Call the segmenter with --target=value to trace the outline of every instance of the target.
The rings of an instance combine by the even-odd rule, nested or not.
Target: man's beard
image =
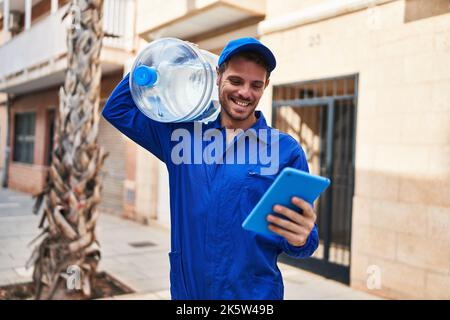
[[[247,114],[240,114],[236,115],[232,113],[232,107],[231,107],[226,103],[225,103],[220,95],[219,96],[219,101],[220,103],[222,108],[229,118],[235,121],[244,121],[246,120],[253,115],[256,108],[257,107],[252,108],[251,107],[252,111]]]

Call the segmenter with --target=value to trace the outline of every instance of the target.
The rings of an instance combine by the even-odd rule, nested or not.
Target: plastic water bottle
[[[217,56],[205,50],[201,50],[191,43],[173,38],[161,38],[150,43],[137,57],[131,70],[130,79],[131,94],[136,105],[145,115],[154,120],[162,122],[179,122],[200,121],[206,123],[216,119],[220,111],[220,104],[218,98],[218,89],[216,83],[216,68],[218,60]]]

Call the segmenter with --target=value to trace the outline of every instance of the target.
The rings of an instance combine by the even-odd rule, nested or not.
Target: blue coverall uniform
[[[277,266],[277,257],[282,252],[296,258],[306,258],[312,256],[318,245],[318,237],[317,226],[313,229],[304,246],[296,247],[289,244],[286,239],[279,236],[265,236],[242,229],[241,224],[277,176],[260,174],[261,163],[211,163],[175,164],[171,159],[172,148],[179,141],[172,141],[172,133],[179,128],[187,130],[194,136],[199,133],[194,131],[194,123],[163,123],[154,121],[144,115],[136,106],[131,96],[129,85],[129,74],[118,85],[109,98],[102,112],[104,118],[125,135],[150,152],[166,164],[169,173],[171,226],[170,278],[172,299],[283,299],[284,289],[281,273]],[[278,136],[279,148],[279,173],[285,167],[292,167],[309,172],[304,152],[296,140],[287,134],[280,132]],[[262,113],[256,110],[257,122],[251,127],[257,132],[261,129],[276,130],[268,126]],[[214,127],[224,133],[219,115],[218,119],[203,126],[203,132]],[[262,137],[262,143],[266,143],[270,154],[271,143]],[[203,139],[200,148],[204,149],[209,143]],[[223,141],[226,150],[225,133]],[[247,143],[240,147],[248,148]]]

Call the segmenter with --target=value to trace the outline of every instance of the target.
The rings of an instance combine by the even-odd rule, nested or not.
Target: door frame
[[[333,158],[333,140],[334,124],[335,102],[339,100],[352,100],[354,111],[353,125],[354,131],[352,138],[352,158],[353,182],[351,186],[352,200],[354,196],[355,163],[357,123],[358,78],[358,74],[348,76],[314,80],[319,82],[322,81],[346,78],[354,78],[354,94],[349,94],[337,96],[316,97],[303,99],[281,100],[272,102],[272,124],[275,128],[277,109],[284,106],[295,108],[324,107],[327,109],[326,118],[327,127],[326,136],[325,166],[321,165],[321,174],[323,174],[323,167],[327,176],[331,176],[332,172]],[[279,256],[279,261],[323,276],[346,284],[350,284],[351,251],[352,219],[353,215],[350,213],[349,242],[349,266],[339,264],[329,261],[329,253],[331,237],[331,215],[330,211],[332,206],[332,188],[327,189],[327,198],[325,212],[328,212],[325,219],[323,234],[324,234],[323,240],[324,252],[323,258],[296,259],[283,254]],[[289,86],[293,83],[281,85],[279,86]],[[310,83],[313,81],[299,82],[301,83]],[[353,205],[350,210],[353,211]]]

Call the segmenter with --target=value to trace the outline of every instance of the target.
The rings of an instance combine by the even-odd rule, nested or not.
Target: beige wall
[[[288,14],[294,12],[298,12],[298,11],[314,5],[323,4],[323,3],[333,1],[331,0],[301,0],[303,1],[295,0],[289,0],[277,1],[267,0],[266,9],[267,7],[266,18],[268,19],[279,16],[284,14]]]
[[[373,293],[395,298],[450,298],[450,58],[450,14],[442,15],[404,24],[404,1],[396,1],[385,5],[263,36],[261,40],[273,49],[278,59],[278,66],[272,77],[272,84],[285,83],[359,73],[359,93],[357,117],[356,174],[352,233],[351,286]],[[368,268],[372,264],[381,268],[382,290],[369,290],[366,285]],[[261,107],[270,119],[271,93],[269,88],[263,99]],[[280,12],[290,5],[286,2],[268,1],[268,7]]]

